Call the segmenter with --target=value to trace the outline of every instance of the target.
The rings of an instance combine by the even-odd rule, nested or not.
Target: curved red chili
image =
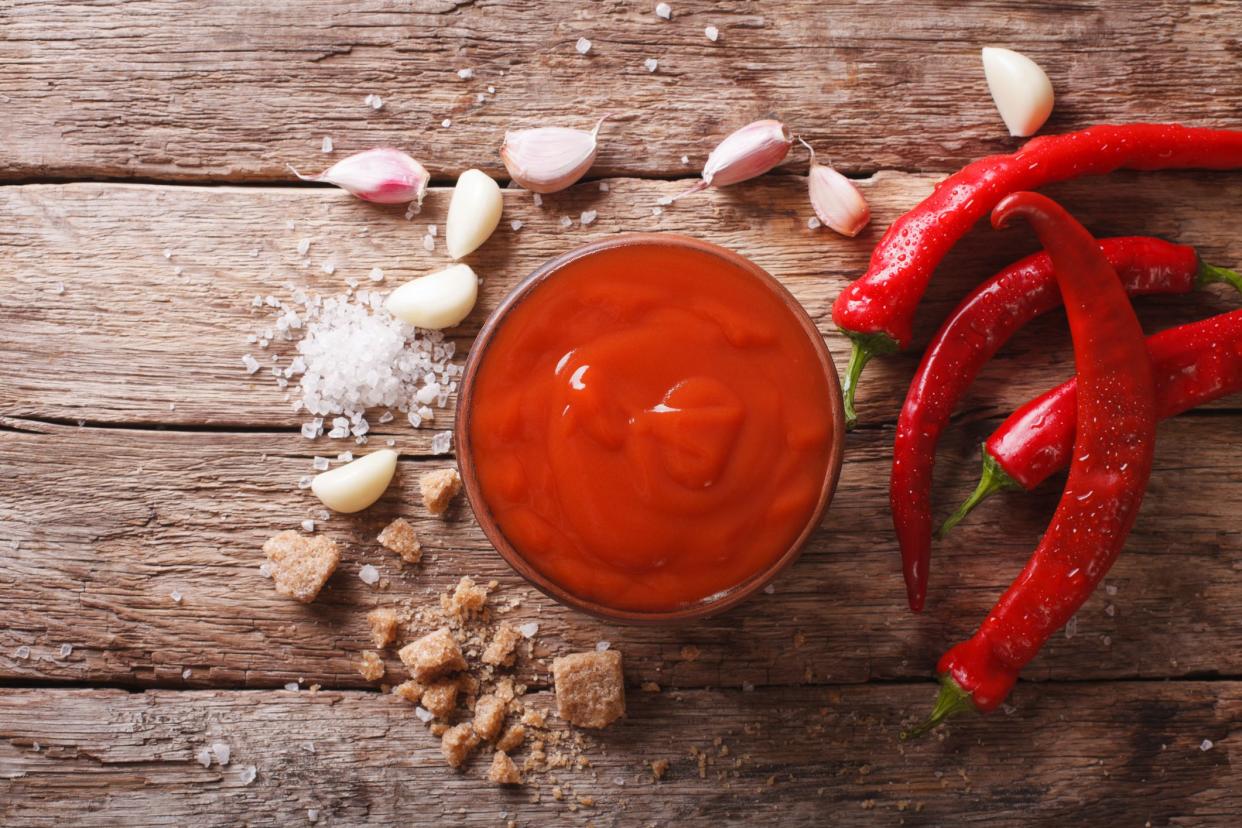
[[[1034,318],[1062,305],[1048,253],[1040,252],[1015,263],[979,286],[953,311],[932,340],[911,383],[897,424],[890,484],[890,506],[901,553],[909,604],[915,612],[922,610],[927,590],[932,532],[931,488],[937,443],[956,406],[981,369],[1014,334]],[[1180,294],[1212,282],[1229,282],[1242,291],[1242,276],[1202,263],[1193,248],[1146,237],[1123,237],[1099,240],[1104,257],[1115,268],[1129,295]]]
[[[954,646],[939,660],[942,688],[931,718],[908,735],[923,733],[948,716],[972,707],[984,713],[1000,705],[1016,681],[1019,672],[1037,653],[1049,636],[1067,622],[1087,599],[1120,552],[1144,496],[1152,462],[1156,418],[1153,375],[1141,329],[1117,274],[1101,253],[1097,241],[1060,206],[1040,194],[1025,192],[1005,197],[992,214],[993,225],[999,227],[1016,215],[1027,219],[1050,254],[1064,301],[1074,345],[1078,388],[1077,432],[1067,485],[1052,521],[1026,566],[969,641]]]
[[[983,475],[974,493],[937,533],[943,535],[987,497],[1005,488],[1032,490],[1067,464],[1073,445],[1076,422],[1076,381],[1072,379],[1019,407],[983,444]],[[1167,419],[1195,407],[1242,390],[1242,309],[1157,333],[1146,340],[1156,383],[1157,418]]]
[[[904,349],[910,344],[914,314],[935,268],[961,237],[1007,194],[1081,176],[1104,174],[1120,169],[1151,170],[1177,168],[1229,169],[1242,166],[1242,132],[1188,127],[1175,124],[1098,125],[1079,132],[1034,138],[1013,154],[981,158],[940,183],[932,194],[892,224],[873,252],[867,272],[842,292],[833,305],[833,323],[853,341],[853,349],[843,385],[848,425],[855,423],[854,396],[861,371],[872,356]]]

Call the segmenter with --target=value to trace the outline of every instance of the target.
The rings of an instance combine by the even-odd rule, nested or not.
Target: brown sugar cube
[[[479,698],[476,704],[473,725],[476,733],[485,741],[490,741],[496,738],[502,728],[507,711],[507,704],[497,696],[488,694]]]
[[[396,610],[389,608],[377,608],[368,613],[367,618],[370,627],[374,645],[378,648],[385,648],[391,646],[396,640],[398,629],[398,620]]]
[[[467,666],[457,642],[449,629],[445,627],[428,634],[402,648],[398,654],[402,661],[409,669],[413,679],[425,683],[440,676],[462,670]]]
[[[469,723],[462,723],[450,728],[443,733],[441,747],[444,758],[451,767],[458,768],[462,766],[478,743],[478,739]]]
[[[553,671],[558,714],[563,719],[577,726],[588,728],[603,728],[624,714],[625,704],[621,653],[612,649],[601,652],[595,651],[573,654],[555,659],[553,663]]]
[[[449,502],[459,493],[462,487],[462,482],[459,474],[455,468],[432,471],[421,475],[419,483],[423,500],[429,512],[434,515],[443,515],[447,510]]]
[[[361,660],[358,667],[360,673],[367,681],[374,681],[383,677],[385,673],[385,666],[378,654],[372,651],[364,651],[361,656]]]
[[[487,602],[488,592],[487,588],[476,585],[475,581],[468,576],[462,576],[451,595],[447,594],[441,595],[441,606],[445,614],[458,620],[463,621],[476,615],[481,612]]]
[[[426,688],[421,684],[415,681],[410,680],[402,683],[392,689],[393,694],[411,703],[416,704],[421,700]]]
[[[482,655],[482,661],[486,664],[494,666],[510,666],[514,663],[516,646],[522,635],[513,628],[507,625],[500,625]]]
[[[450,716],[456,707],[456,703],[459,689],[457,680],[447,679],[434,682],[426,686],[422,694],[421,701],[422,706],[437,718],[446,718]]]
[[[525,727],[521,724],[515,724],[510,726],[496,744],[497,749],[511,754],[516,750],[524,743],[526,734]]]
[[[306,538],[294,530],[287,530],[274,536],[264,543],[263,550],[272,565],[271,572],[277,592],[305,603],[313,602],[324,584],[333,573],[340,561],[340,552],[335,542],[324,536]]]
[[[382,530],[377,539],[382,546],[398,555],[407,563],[418,563],[422,556],[422,547],[412,526],[404,518],[397,518]]]
[[[507,785],[514,785],[521,784],[521,776],[515,764],[503,750],[498,750],[494,755],[488,774],[488,780],[496,784]]]

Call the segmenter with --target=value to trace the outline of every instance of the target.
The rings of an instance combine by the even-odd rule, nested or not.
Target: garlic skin
[[[1012,137],[1028,137],[1035,134],[1046,121],[1053,109],[1054,95],[1050,80],[1042,68],[1028,57],[1012,50],[986,46],[982,51],[982,59],[987,84],[1001,116]]]
[[[478,292],[478,279],[475,273],[467,264],[456,264],[445,269],[410,281],[393,291],[385,301],[385,309],[396,318],[420,328],[438,330],[455,326],[466,318],[476,303]]]
[[[675,198],[679,198],[713,187],[723,187],[758,176],[780,164],[786,157],[793,142],[793,138],[789,131],[781,122],[769,118],[747,124],[729,135],[715,147],[709,156],[702,172],[702,181]]]
[[[854,237],[869,223],[870,217],[869,205],[854,183],[833,168],[812,162],[808,177],[808,187],[811,204],[819,220],[827,227],[847,237]]]
[[[292,167],[289,167],[300,180],[331,183],[366,201],[383,204],[422,203],[430,177],[426,169],[408,154],[392,148],[375,148],[346,157],[319,175],[306,177]]]
[[[501,190],[494,180],[478,169],[470,169],[463,172],[458,179],[452,195],[446,220],[445,237],[448,253],[454,259],[459,259],[474,251],[490,237],[499,223],[503,207]]]
[[[381,449],[335,469],[321,473],[312,480],[311,489],[324,505],[335,512],[350,514],[363,510],[375,503],[383,494],[389,485],[395,473],[398,456],[392,449]]]
[[[574,184],[587,172],[594,162],[597,151],[597,135],[601,125],[608,116],[601,117],[592,130],[588,131],[559,127],[546,127],[506,132],[500,155],[512,179],[522,187],[532,192],[543,194],[555,193]]]

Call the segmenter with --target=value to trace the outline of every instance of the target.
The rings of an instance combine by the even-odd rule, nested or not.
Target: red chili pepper
[[[942,689],[931,717],[907,736],[926,732],[948,716],[972,707],[982,712],[997,708],[1009,693],[1019,673],[1053,632],[1066,623],[1086,600],[1119,554],[1143,499],[1152,463],[1156,418],[1153,375],[1141,329],[1117,274],[1101,253],[1097,241],[1060,206],[1041,195],[1024,191],[1003,199],[992,214],[992,224],[998,228],[1017,215],[1028,220],[1050,254],[1064,301],[1074,345],[1078,384],[1077,415],[1078,429],[1066,488],[1051,523],[1026,566],[970,640],[952,647],[940,661]]]
[[[1104,174],[1120,169],[1150,170],[1176,168],[1229,169],[1242,167],[1242,132],[1187,127],[1176,124],[1098,125],[1079,132],[1034,138],[1013,154],[987,157],[972,163],[939,184],[934,192],[890,227],[873,252],[867,272],[840,294],[833,306],[833,323],[854,342],[844,386],[847,426],[855,423],[854,396],[861,370],[872,356],[902,350],[910,345],[914,315],[934,269],[960,238],[1007,194],[1081,176]]]
[[[1034,318],[1062,305],[1049,254],[1040,252],[1015,263],[979,286],[952,312],[929,345],[908,392],[897,426],[890,484],[890,505],[901,552],[909,605],[916,612],[923,608],[928,582],[932,530],[931,487],[937,442],[953,411],[981,369],[1014,334]],[[1242,291],[1242,275],[1203,263],[1192,248],[1146,237],[1124,237],[1099,240],[1100,248],[1131,296],[1157,294],[1183,294],[1209,283],[1226,282]]]
[[[983,444],[983,475],[976,491],[940,529],[942,536],[984,499],[1005,488],[1032,490],[1067,463],[1073,447],[1076,419],[1076,381],[1071,379],[1020,407]],[[1165,420],[1192,408],[1242,390],[1242,309],[1157,333],[1146,340],[1155,376],[1157,417]]]

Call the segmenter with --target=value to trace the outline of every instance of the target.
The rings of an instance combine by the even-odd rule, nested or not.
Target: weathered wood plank
[[[332,190],[81,185],[2,187],[0,209],[8,218],[0,228],[0,412],[11,416],[85,422],[297,428],[299,421],[269,378],[245,376],[239,357],[254,348],[244,338],[272,319],[249,304],[255,294],[288,297],[287,282],[331,295],[345,290],[345,279],[365,279],[372,265],[385,269],[387,287],[444,265],[442,236],[431,254],[419,244],[428,223],[442,224],[449,191],[434,189],[419,220],[407,224],[399,209],[378,209]],[[928,192],[936,177],[886,173],[863,183],[876,215],[874,227],[853,241],[805,228],[809,211],[801,181],[781,176],[688,201],[653,216],[655,201],[683,186],[677,182],[613,181],[607,194],[591,183],[546,199],[542,210],[523,192],[506,193],[506,217],[495,237],[469,260],[486,279],[479,306],[457,333],[463,352],[477,326],[517,281],[547,258],[594,239],[629,230],[661,230],[695,235],[744,252],[783,281],[818,322],[841,368],[849,346],[830,323],[829,306],[844,284],[862,272],[880,231]],[[1225,266],[1242,262],[1242,246],[1232,218],[1242,213],[1242,175],[1210,174],[1121,175],[1053,189],[1099,234],[1150,233],[1197,245],[1206,259]],[[987,415],[1003,414],[1067,376],[1072,362],[1062,319],[1050,316],[1019,336],[980,380],[964,407]],[[979,227],[941,268],[920,318],[919,335],[924,340],[969,286],[1035,246],[1021,229],[999,233]],[[917,360],[914,354],[869,366],[860,397],[864,421],[892,421]],[[1141,300],[1140,313],[1150,331],[1236,307],[1238,298],[1218,286],[1201,295]],[[566,231],[558,219],[590,209],[600,212],[594,225]],[[305,260],[295,250],[302,237],[314,240]],[[278,343],[271,350],[291,354],[291,343]],[[332,276],[320,269],[327,260],[337,264]],[[509,219],[525,222],[517,234],[508,227]]]
[[[928,610],[918,617],[906,609],[886,504],[890,431],[851,434],[840,490],[827,519],[800,561],[766,593],[726,616],[674,629],[620,628],[567,611],[526,587],[489,547],[463,502],[446,523],[428,517],[417,500],[417,473],[448,461],[403,460],[397,482],[378,506],[356,516],[334,516],[319,528],[345,545],[342,569],[310,608],[278,596],[257,571],[264,539],[323,511],[311,494],[296,488],[297,477],[310,472],[314,446],[289,433],[194,433],[42,426],[33,431],[0,432],[0,678],[176,687],[277,687],[297,678],[331,687],[365,687],[355,668],[359,652],[370,647],[364,616],[371,607],[408,599],[424,605],[464,574],[500,580],[503,596],[525,596],[509,619],[539,621],[541,653],[553,656],[608,640],[624,650],[633,677],[683,687],[855,682],[929,676],[941,651],[973,630],[1030,553],[1055,504],[1057,484],[1034,496],[998,498],[935,550]],[[1152,483],[1136,532],[1108,579],[1116,594],[1100,591],[1080,613],[1075,639],[1058,634],[1025,675],[1034,680],[1242,674],[1242,531],[1236,513],[1242,416],[1179,418],[1162,428]],[[942,512],[971,489],[977,469],[976,447],[987,421],[955,430],[943,454],[937,492]],[[396,514],[412,519],[433,560],[403,570],[373,539]],[[356,575],[369,562],[393,582],[388,591],[372,591]],[[528,679],[541,684],[547,666],[542,656],[524,669]],[[397,446],[408,455],[420,454],[420,446],[404,436]],[[680,656],[687,643],[702,651],[696,661]],[[22,644],[33,648],[30,660],[15,656]],[[70,658],[58,657],[63,643],[74,646]]]
[[[1235,72],[1238,38],[1219,24],[1233,9],[1229,2],[1015,4],[1001,0],[964,4],[914,0],[895,13],[890,3],[797,0],[774,7],[760,3],[677,2],[671,23],[656,18],[652,3],[609,2],[551,7],[541,2],[465,3],[448,0],[286,3],[275,0],[144,0],[119,4],[68,4],[51,0],[18,0],[1,11],[6,36],[0,43],[0,85],[7,129],[0,151],[0,176],[9,180],[45,177],[289,181],[288,162],[313,169],[322,163],[321,138],[333,135],[340,154],[380,144],[407,146],[445,179],[472,165],[500,172],[497,151],[505,129],[618,115],[607,131],[596,172],[603,175],[671,175],[698,168],[716,137],[751,118],[775,111],[850,172],[888,168],[944,171],[978,156],[1012,147],[988,94],[978,56],[980,46],[1002,44],[1023,50],[1047,68],[1059,98],[1047,131],[1075,129],[1097,121],[1178,120],[1237,127],[1242,81]],[[373,112],[362,100],[370,92],[383,96],[384,109]],[[588,58],[573,48],[582,35],[594,43]],[[707,24],[720,27],[719,43],[704,38]],[[472,67],[475,77],[464,82],[455,73]],[[659,59],[657,73],[643,68],[648,58]]]
[[[367,693],[157,692],[0,690],[0,815],[7,826],[164,825],[306,824],[313,808],[320,825],[379,824],[498,825],[512,818],[520,826],[566,824],[823,825],[901,824],[910,825],[1186,824],[1227,826],[1242,820],[1242,770],[1236,742],[1242,717],[1242,685],[1236,682],[1090,683],[1059,687],[1019,685],[1012,714],[962,720],[949,733],[910,745],[896,741],[902,721],[922,713],[931,701],[930,685],[885,685],[857,688],[630,694],[627,719],[588,739],[589,768],[539,778],[515,791],[486,784],[478,760],[458,774],[443,765],[436,743],[399,700]],[[230,765],[201,768],[193,755],[216,740],[231,747]],[[644,763],[662,757],[671,763],[664,782],[654,783]],[[567,806],[577,795],[593,797],[594,806],[570,812]],[[703,779],[692,746],[710,755]],[[573,792],[561,803],[550,793],[553,783]],[[246,786],[240,775],[251,766],[257,773]]]

